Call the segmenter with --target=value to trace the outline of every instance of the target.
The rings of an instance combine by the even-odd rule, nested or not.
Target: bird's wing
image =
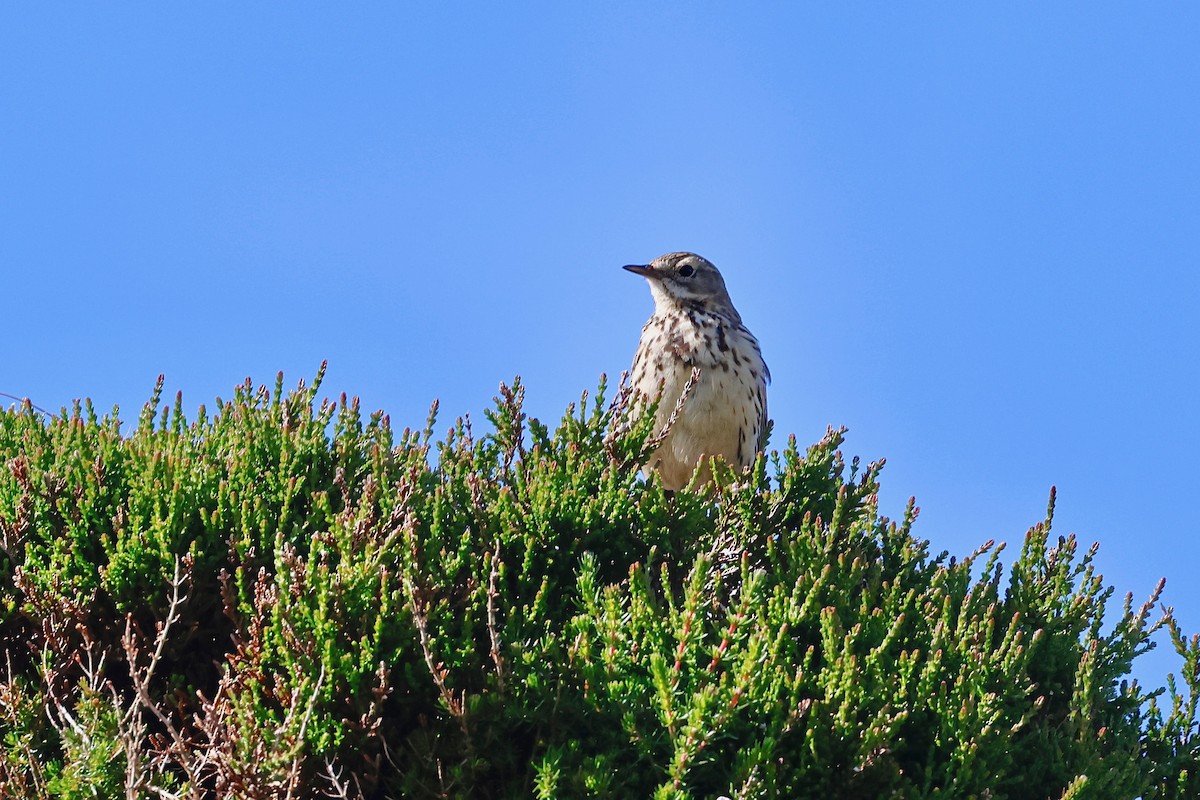
[[[761,416],[759,422],[759,439],[757,443],[757,449],[760,451],[765,451],[773,428],[773,424],[769,417],[767,403],[766,385],[769,380],[769,371],[765,376],[765,380],[759,384],[758,391],[761,404]],[[764,371],[766,368],[764,363]]]

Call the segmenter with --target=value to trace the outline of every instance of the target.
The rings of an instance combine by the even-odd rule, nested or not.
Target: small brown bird
[[[705,258],[687,251],[663,255],[647,265],[628,265],[623,268],[648,279],[656,310],[644,327],[632,367],[631,383],[636,399],[647,400],[660,399],[655,421],[660,429],[666,425],[695,368],[700,371],[670,431],[652,455],[644,469],[658,471],[665,489],[678,490],[687,486],[699,466],[698,486],[712,481],[708,458],[719,457],[738,469],[750,466],[763,445],[768,424],[766,390],[770,377],[757,340],[743,324],[717,268]]]

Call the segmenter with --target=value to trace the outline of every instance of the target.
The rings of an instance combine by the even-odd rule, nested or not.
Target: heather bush
[[[318,401],[320,373],[310,388],[238,386],[232,398],[186,419],[181,397],[163,407],[161,381],[131,431],[85,402],[51,417],[26,404],[0,413],[0,779],[2,797],[735,798],[1190,798],[1198,796],[1196,731],[1200,640],[1182,636],[1154,588],[1144,603],[1116,603],[1093,566],[1096,549],[1052,533],[1053,500],[1006,566],[1004,546],[989,542],[963,559],[935,554],[911,531],[918,512],[911,502],[896,520],[881,515],[876,502],[881,465],[844,459],[840,429],[802,451],[793,438],[743,476],[723,472],[717,488],[668,494],[636,469],[657,436],[650,415],[629,419],[626,393],[585,395],[553,428],[524,414],[520,382],[502,388],[479,434],[465,417],[435,438],[436,405],[424,429],[395,431],[382,413],[363,417],[356,400]],[[1130,678],[1132,664],[1166,628],[1183,662],[1164,690],[1147,691]]]

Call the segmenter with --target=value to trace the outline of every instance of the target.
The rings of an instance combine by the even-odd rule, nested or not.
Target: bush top
[[[606,797],[1182,798],[1195,796],[1198,639],[1184,639],[1166,612],[1155,614],[1161,583],[1143,605],[1116,604],[1074,536],[1052,536],[1053,503],[1005,566],[1003,545],[986,544],[965,558],[935,555],[913,534],[914,504],[895,521],[878,513],[880,464],[843,458],[844,429],[802,450],[793,438],[740,475],[718,465],[714,487],[671,493],[637,474],[656,433],[650,411],[631,415],[626,392],[585,394],[554,427],[525,416],[521,382],[502,387],[480,436],[465,417],[435,440],[435,408],[425,429],[395,431],[382,413],[363,418],[356,400],[317,401],[320,373],[312,386],[237,387],[232,398],[186,420],[181,400],[161,406],[162,380],[129,435],[85,402],[50,418],[27,405],[0,412],[0,632],[9,672],[0,688],[0,780],[5,796],[59,797],[90,791],[131,796]],[[1127,676],[1155,630],[1165,625],[1183,659],[1182,684],[1149,694]]]

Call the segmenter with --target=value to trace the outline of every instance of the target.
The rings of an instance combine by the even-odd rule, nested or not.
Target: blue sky
[[[142,4],[86,5],[0,5],[0,320],[0,389],[54,409],[85,395],[133,420],[160,372],[192,411],[244,380],[307,379],[328,358],[327,393],[350,392],[402,425],[422,423],[431,399],[441,398],[444,421],[486,407],[500,381],[523,375],[533,414],[554,418],[584,388],[627,367],[651,303],[645,283],[618,268],[678,249],[696,250],[719,265],[775,376],[769,398],[777,435],[815,441],[829,424],[849,426],[848,453],[887,460],[882,505],[895,516],[911,494],[923,509],[916,533],[960,556],[991,537],[1015,544],[1043,514],[1050,485],[1059,487],[1057,530],[1100,542],[1099,566],[1118,593],[1145,597],[1160,576],[1187,630],[1200,631],[1195,505],[1200,278],[1200,12],[1192,6],[1089,4],[509,4]],[[1142,665],[1147,679],[1177,666],[1161,649]]]

